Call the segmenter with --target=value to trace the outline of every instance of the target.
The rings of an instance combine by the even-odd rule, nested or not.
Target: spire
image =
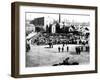
[[[61,20],[60,12],[59,15],[59,24]]]

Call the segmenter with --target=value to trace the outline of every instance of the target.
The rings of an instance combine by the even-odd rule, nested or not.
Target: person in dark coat
[[[64,51],[64,47],[62,47],[62,53]]]
[[[81,51],[83,51],[83,46],[81,46]]]
[[[78,49],[78,54],[80,54],[81,50],[79,46]]]
[[[60,47],[58,47],[58,51],[60,52]]]
[[[78,47],[76,47],[75,50],[76,50],[76,54],[78,54]]]
[[[69,51],[69,47],[67,45],[67,53]]]

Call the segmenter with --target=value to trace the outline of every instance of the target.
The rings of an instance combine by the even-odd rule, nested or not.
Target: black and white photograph
[[[16,2],[12,4],[12,33],[12,76],[17,77],[30,77],[47,76],[64,75],[75,74],[96,73],[97,73],[97,7],[93,6],[87,6],[69,5],[65,5],[61,4],[61,5],[56,4],[32,3],[18,2]]]
[[[90,27],[91,29],[90,22],[90,15],[88,14],[78,14],[56,13],[52,13],[34,12],[25,12],[25,36],[26,46],[25,44],[26,50],[26,54],[25,52],[26,60],[26,67],[35,67],[52,66],[66,66],[83,65],[89,65],[90,63]]]

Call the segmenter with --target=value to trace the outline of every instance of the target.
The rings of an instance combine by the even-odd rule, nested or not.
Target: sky
[[[41,17],[47,17],[45,18],[50,17],[57,20],[59,17],[58,16],[60,15],[56,14],[52,14],[42,13],[26,13],[26,20],[33,20],[34,18]]]
[[[67,21],[65,20],[72,22],[72,21],[77,22],[90,22],[90,16],[88,15],[80,15],[74,14],[76,15],[72,14],[61,14],[61,21]],[[50,21],[50,19],[53,20],[59,20],[59,14],[52,14],[48,13],[50,14],[46,13],[39,13],[29,12],[27,13],[26,14],[26,20],[34,20],[35,18],[42,17],[48,18]]]

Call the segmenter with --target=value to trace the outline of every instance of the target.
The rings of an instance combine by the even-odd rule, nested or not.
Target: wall
[[[11,2],[16,1],[23,1],[34,2],[49,3],[62,4],[66,4],[81,5],[96,6],[98,6],[98,11],[100,8],[100,0],[1,0],[0,5],[0,65],[1,63],[0,68],[0,80],[17,80],[17,79],[10,77],[10,73],[11,63],[10,58],[11,60]],[[88,74],[72,75],[56,76],[50,77],[46,77],[32,78],[28,78],[24,79],[26,78],[18,79],[19,80],[100,80],[100,68],[99,69],[99,73],[95,74]],[[98,56],[99,59],[98,60],[98,67],[100,67],[100,54]],[[98,44],[100,44],[100,38],[98,35]],[[100,11],[97,12],[99,12],[98,15],[98,19],[100,19]],[[99,35],[99,30],[100,26],[99,28],[100,22],[98,25],[98,33]],[[100,49],[99,51],[98,54],[100,51]],[[99,48],[99,45],[98,46]]]

